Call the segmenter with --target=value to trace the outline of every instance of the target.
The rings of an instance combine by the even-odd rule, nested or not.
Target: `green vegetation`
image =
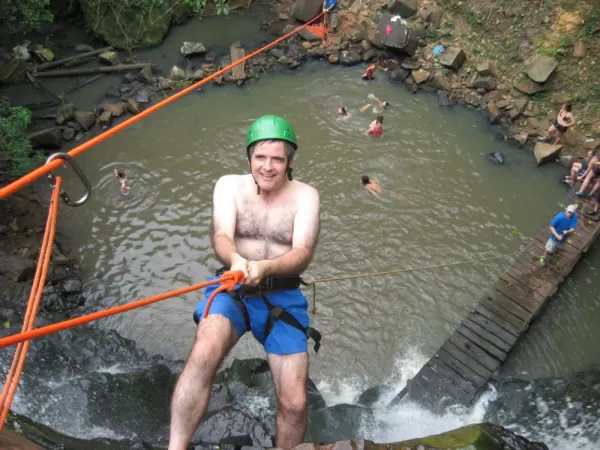
[[[12,171],[13,175],[21,175],[31,170],[44,159],[39,153],[33,151],[29,142],[25,135],[25,131],[31,120],[31,113],[28,109],[21,107],[12,107],[5,99],[0,99],[0,147],[10,152],[12,164]]]
[[[4,29],[12,33],[20,33],[38,29],[40,26],[53,20],[53,16],[49,9],[50,0],[0,0],[0,28]]]

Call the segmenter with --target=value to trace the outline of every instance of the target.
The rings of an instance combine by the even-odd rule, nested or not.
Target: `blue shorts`
[[[247,309],[250,321],[251,330],[255,338],[262,344],[267,353],[282,355],[306,352],[308,347],[306,333],[280,320],[276,320],[268,336],[265,336],[265,332],[269,311],[261,296],[243,297],[243,301]],[[296,318],[299,323],[306,328],[309,326],[308,307],[308,302],[299,289],[269,291],[266,296],[273,306],[279,306]],[[209,315],[218,314],[227,318],[232,324],[240,337],[247,331],[244,319],[244,315],[230,294],[225,292],[217,294],[210,307]],[[196,312],[200,321],[203,317],[208,298],[219,285],[215,285],[205,288],[205,298],[196,306]],[[219,277],[213,276],[208,279],[213,280]]]

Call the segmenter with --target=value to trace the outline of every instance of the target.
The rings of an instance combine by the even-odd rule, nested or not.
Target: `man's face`
[[[566,215],[569,219],[570,218],[573,216],[573,213],[569,211],[566,211]]]
[[[285,183],[288,164],[287,156],[285,150],[285,145],[283,141],[277,141],[275,142],[259,142],[255,147],[250,160],[251,171],[253,176],[261,190],[268,191],[275,190]]]

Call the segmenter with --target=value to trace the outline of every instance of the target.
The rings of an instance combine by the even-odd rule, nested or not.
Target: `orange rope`
[[[55,185],[52,197],[44,235],[37,263],[36,271],[33,282],[23,323],[22,332],[27,332],[33,328],[39,307],[41,297],[45,283],[54,241],[61,183],[62,181],[61,177],[56,177]],[[18,344],[13,359],[0,399],[0,432],[3,427],[19,383],[30,343],[30,341]]]
[[[38,328],[32,330],[11,335],[0,339],[0,348],[37,338],[53,333],[85,324],[123,312],[135,309],[144,306],[169,298],[182,295],[215,284],[222,283],[223,285],[216,289],[209,298],[205,312],[203,317],[206,317],[211,303],[216,294],[225,290],[232,290],[236,284],[240,284],[244,279],[244,275],[242,271],[229,271],[224,273],[220,278],[179,289],[114,307],[79,317]]]
[[[250,59],[291,36],[300,30],[307,27],[325,14],[322,12],[311,20],[279,38],[239,60],[217,71],[200,81],[165,99],[99,135],[80,145],[69,152],[70,156],[75,157],[91,148],[147,116],[200,87],[232,69],[234,67]],[[10,184],[0,189],[0,200],[15,192],[59,167],[63,162],[59,159],[55,160],[36,169]]]

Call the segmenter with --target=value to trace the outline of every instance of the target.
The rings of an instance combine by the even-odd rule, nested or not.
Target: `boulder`
[[[76,132],[75,129],[68,126],[65,126],[62,130],[61,135],[62,139],[67,142],[72,141],[75,137]]]
[[[439,63],[444,66],[451,68],[455,70],[458,70],[466,60],[466,56],[464,52],[461,48],[457,47],[451,47],[446,49],[439,59]]]
[[[292,11],[292,16],[296,19],[302,22],[307,22],[315,17],[322,11],[323,5],[322,0],[296,0],[293,6]]]
[[[393,16],[387,12],[381,17],[378,28],[380,41],[383,46],[393,49],[402,51],[410,56],[415,54],[417,47],[417,41],[411,34],[411,30],[404,25],[400,20],[392,20]],[[371,39],[370,39],[374,46],[378,45]]]
[[[544,87],[538,83],[529,79],[526,79],[521,81],[515,85],[515,89],[523,93],[528,95],[532,95],[540,92],[544,90]]]
[[[496,73],[495,67],[489,60],[486,60],[479,62],[476,67],[477,72],[483,77],[493,76],[497,76]]]
[[[556,160],[559,154],[563,147],[563,145],[554,145],[541,142],[537,142],[534,148],[534,155],[538,166],[547,162]]]
[[[515,101],[514,105],[514,109],[517,111],[518,115],[522,114],[526,110],[529,103],[529,100],[528,100],[524,98],[520,98]]]
[[[572,102],[572,98],[566,94],[562,93],[553,93],[552,96],[552,102],[553,104],[562,105],[566,103]]]
[[[545,83],[556,68],[558,63],[556,58],[545,55],[538,54],[531,62],[526,72],[528,77],[532,80],[538,83]]]
[[[389,72],[388,77],[389,80],[397,83],[402,82],[410,75],[410,71],[401,67],[396,67],[394,70]]]
[[[61,127],[53,127],[34,132],[27,136],[33,148],[54,149],[58,149],[62,146]]]
[[[56,115],[56,123],[59,125],[63,125],[67,122],[73,119],[75,115],[75,108],[73,104],[65,104],[57,108]]]
[[[452,85],[450,80],[443,75],[441,71],[436,71],[433,75],[429,84],[433,87],[439,90],[448,91],[448,92],[452,90]]]
[[[98,55],[98,59],[103,63],[109,65],[117,65],[119,62],[119,57],[117,52],[115,51],[106,51]]]
[[[94,125],[96,121],[96,115],[92,112],[76,111],[74,117],[76,123],[85,131],[90,130]]]
[[[361,57],[360,56],[357,52],[350,50],[345,50],[340,53],[339,63],[347,66],[354,65],[361,61]]]
[[[414,79],[417,84],[420,84],[429,80],[430,76],[430,72],[420,69],[418,70],[414,70],[412,71],[412,75]]]
[[[105,110],[99,115],[98,120],[100,125],[103,130],[109,128],[112,121],[112,115],[110,111],[111,110]]]
[[[501,115],[500,109],[498,107],[493,101],[489,101],[487,104],[487,114],[488,122],[491,124],[496,124],[500,123]]]
[[[203,54],[207,51],[204,45],[200,42],[193,42],[187,41],[182,44],[180,49],[180,53],[185,57],[187,57],[198,54]]]
[[[586,54],[587,48],[586,44],[583,40],[579,40],[575,42],[573,49],[573,57],[578,58],[584,58]]]
[[[421,67],[421,63],[417,60],[411,59],[404,59],[401,64],[401,68],[402,67],[409,70],[416,70],[420,68]]]
[[[175,65],[171,68],[170,73],[170,79],[173,81],[181,81],[185,79],[186,75],[184,70]]]
[[[86,44],[77,44],[75,47],[75,51],[80,53],[89,52],[93,51],[95,49],[91,46]]]
[[[478,77],[473,83],[473,87],[478,88],[482,88],[486,90],[487,91],[491,91],[495,89],[497,85],[496,79],[494,77],[490,76],[481,76],[483,77]]]
[[[125,105],[125,109],[132,114],[137,114],[141,112],[142,110],[141,105],[135,99],[131,98],[130,98],[128,100],[127,98]]]
[[[387,8],[389,12],[395,15],[399,15],[403,18],[407,18],[413,15],[417,12],[418,4],[417,0],[390,0]]]
[[[104,109],[110,111],[112,117],[118,117],[124,114],[125,110],[125,104],[123,103],[113,103],[105,105]]]
[[[49,62],[54,60],[55,56],[53,52],[51,50],[40,45],[38,45],[33,51],[38,58],[43,62]]]

